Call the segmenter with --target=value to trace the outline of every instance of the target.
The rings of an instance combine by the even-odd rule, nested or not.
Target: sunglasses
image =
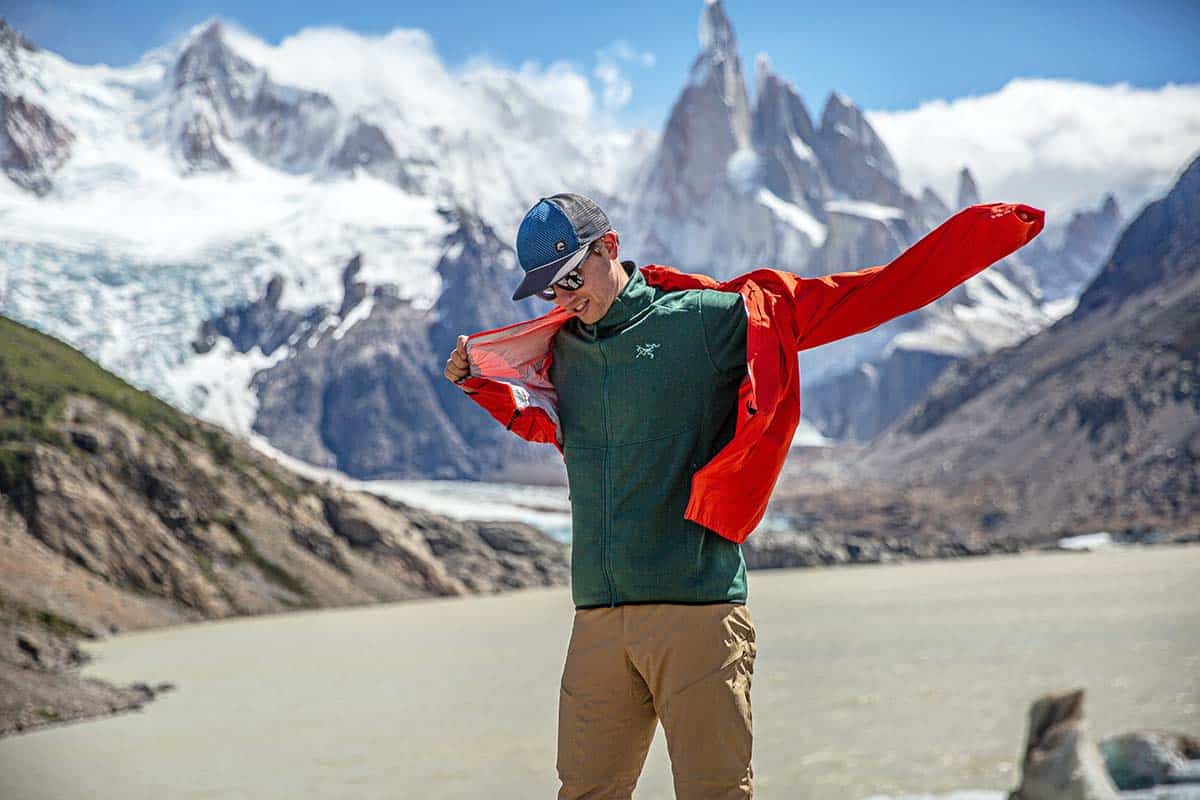
[[[578,265],[560,279],[538,292],[538,296],[547,301],[554,301],[556,297],[555,287],[568,291],[577,290],[583,286],[584,280],[580,270],[584,262],[593,254],[599,254],[604,251],[598,242],[590,246],[588,253]]]

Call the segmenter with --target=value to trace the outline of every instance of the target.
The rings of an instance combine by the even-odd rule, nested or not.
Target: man
[[[542,318],[459,339],[443,373],[519,436],[556,443],[566,460],[572,512],[572,592],[576,610],[560,688],[558,738],[559,798],[630,798],[659,719],[664,727],[678,799],[752,797],[752,723],[750,691],[756,653],[755,628],[748,608],[745,564],[739,544],[760,519],[800,416],[796,351],[862,331],[929,302],[1040,232],[1043,213],[1027,206],[973,206],[952,218],[889,265],[812,279],[761,269],[724,283],[658,266],[639,268],[619,258],[619,236],[602,210],[586,196],[564,193],[541,199],[526,215],[517,234],[517,257],[526,274],[513,299],[538,294],[558,307]]]
[[[683,518],[691,475],[732,437],[738,386],[745,373],[746,317],[738,294],[705,290],[666,293],[650,288],[632,263],[619,261],[619,236],[601,210],[585,196],[562,194],[541,200],[526,216],[517,235],[517,253],[526,275],[513,300],[538,293],[575,317],[555,337],[551,378],[557,390],[573,516],[572,581],[576,612],[561,684],[558,741],[559,798],[629,798],[639,776],[659,718],[663,723],[679,798],[750,798],[752,785],[750,688],[755,654],[755,630],[746,602],[745,565],[739,545]],[[468,372],[464,335],[446,366],[446,378],[459,382]]]

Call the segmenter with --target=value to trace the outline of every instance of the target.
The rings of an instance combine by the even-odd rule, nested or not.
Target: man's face
[[[579,317],[582,322],[592,325],[603,318],[629,278],[616,260],[618,241],[614,232],[610,231],[601,239],[592,244],[589,253],[577,268],[583,279],[583,284],[576,290],[567,290],[555,285],[555,304]]]

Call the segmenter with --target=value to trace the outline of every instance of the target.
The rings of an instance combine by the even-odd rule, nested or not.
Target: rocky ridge
[[[238,353],[256,337],[265,355],[351,314],[318,264],[341,264],[355,251],[363,253],[362,302],[374,290],[431,301],[444,260],[488,271],[443,236],[435,207],[462,208],[502,236],[539,192],[567,187],[595,195],[623,233],[624,252],[640,261],[658,261],[721,275],[764,263],[812,275],[885,262],[951,211],[930,189],[916,199],[904,191],[887,147],[852,100],[834,92],[815,123],[798,92],[762,58],[756,63],[754,103],[750,103],[732,24],[720,2],[703,3],[700,49],[663,135],[610,136],[582,123],[572,109],[560,109],[505,72],[484,70],[456,78],[448,102],[409,108],[409,94],[380,95],[368,103],[324,85],[319,90],[266,54],[265,45],[213,19],[124,70],[91,70],[39,52],[9,29],[0,63],[10,87],[42,87],[25,98],[19,128],[28,131],[34,102],[66,132],[43,120],[39,144],[79,135],[86,150],[101,136],[121,143],[121,162],[73,172],[68,144],[22,148],[39,162],[16,177],[74,197],[103,189],[107,174],[122,175],[123,184],[178,197],[212,181],[214,172],[238,192],[255,174],[292,185],[288,198],[342,192],[349,200],[376,192],[408,210],[396,220],[328,222],[338,233],[298,246],[315,220],[328,217],[318,200],[281,205],[273,223],[233,242],[223,240],[191,262],[152,272],[189,276],[166,286],[192,313],[160,320],[110,282],[107,271],[146,275],[125,263],[124,245],[99,234],[105,254],[65,252],[53,244],[17,242],[8,250],[14,276],[9,313],[90,348],[131,379],[196,412],[209,413],[208,398],[270,402],[245,396],[248,363],[204,373],[208,380],[238,381],[238,385],[191,385],[195,362],[178,363],[209,309],[267,302],[253,313],[276,319],[273,332],[252,323],[236,330],[219,313],[201,333],[193,351],[203,355],[228,333]],[[968,355],[1018,340],[1050,322],[1039,306],[1039,276],[1017,254],[931,306],[873,331],[804,354],[805,385],[865,360],[877,360],[901,335],[937,332],[937,342],[911,337],[903,348],[925,360],[883,407],[862,409],[844,435],[864,436],[924,388],[919,382],[945,354]],[[77,293],[130,317],[131,336],[120,337],[99,325],[82,331],[61,304],[43,300]],[[61,264],[50,292],[28,273],[33,258]],[[508,302],[507,283],[474,294],[493,310]],[[184,178],[159,185],[163,169],[141,170],[164,155]],[[432,474],[475,475],[460,458],[446,458]],[[962,311],[988,319],[986,338],[958,319]],[[247,414],[222,408],[209,417],[248,426]],[[311,441],[292,452],[337,452],[338,445]],[[454,103],[467,102],[479,115],[454,115]],[[314,297],[306,308],[294,301],[301,288]],[[512,259],[489,245],[481,254]],[[402,440],[387,448],[404,453],[410,446]],[[279,308],[280,286],[290,315]],[[407,440],[420,432],[395,430]]]
[[[886,263],[951,215],[952,211],[929,187],[917,198],[904,189],[894,158],[861,109],[846,95],[831,91],[815,124],[795,86],[773,71],[769,58],[760,55],[755,64],[755,101],[749,102],[732,24],[719,1],[704,4],[699,52],[634,197],[627,248],[635,257],[727,278],[752,266],[773,266],[807,275],[841,272]],[[867,442],[919,400],[948,363],[1014,344],[1051,324],[1058,309],[1047,308],[1040,284],[1047,273],[1066,286],[1053,251],[1035,265],[1022,251],[996,264],[925,307],[866,332],[801,354],[805,415],[827,438]],[[963,168],[956,202],[959,208],[980,202],[982,193],[969,169]],[[1098,235],[1101,225],[1080,229],[1080,238]]]
[[[52,175],[69,159],[74,135],[68,127],[53,117],[48,110],[21,93],[19,79],[25,77],[22,63],[23,53],[36,53],[38,49],[0,18],[0,169],[17,185],[39,195],[45,195],[50,189]]]
[[[442,377],[443,364],[459,333],[490,329],[541,313],[533,300],[512,303],[509,288],[519,282],[514,254],[481,219],[461,207],[441,212],[451,226],[441,245],[443,254],[436,267],[444,286],[433,313],[413,306],[393,285],[381,284],[369,289],[355,278],[363,262],[358,254],[342,270],[344,294],[338,310],[319,304],[303,312],[280,309],[277,301],[285,280],[275,276],[260,299],[226,310],[203,324],[192,347],[205,353],[223,336],[242,354],[257,349],[269,356],[286,347],[285,357],[255,373],[250,386],[259,398],[254,428],[288,455],[362,479],[397,478],[497,478],[560,482],[565,477],[560,456],[551,448],[522,441],[504,429]]]
[[[329,333],[344,317],[317,308],[291,319],[276,313],[278,331],[272,336],[263,328],[260,344],[264,353],[289,337],[309,343],[257,376],[252,385],[261,400],[255,428],[292,455],[360,477],[477,477],[534,467],[538,479],[562,480],[561,468],[549,456],[501,434],[490,419],[463,405],[457,392],[436,378],[456,335],[491,328],[539,313],[541,308],[510,303],[507,289],[519,281],[513,252],[480,217],[460,207],[446,212],[453,225],[436,269],[444,284],[428,334],[431,348],[421,346],[420,320],[389,312],[396,304],[382,300],[367,313],[373,320],[356,324],[335,348]],[[756,103],[750,108],[731,23],[719,2],[706,4],[700,51],[637,200],[651,205],[635,216],[677,232],[679,215],[700,213],[696,223],[710,228],[709,214],[760,230],[763,236],[720,238],[727,243],[758,242],[727,256],[738,263],[784,259],[793,262],[820,257],[812,247],[819,239],[861,265],[891,258],[946,208],[931,190],[921,202],[903,193],[890,155],[859,109],[839,94],[829,97],[820,127],[815,127],[795,89],[774,72],[766,58],[758,59]],[[861,358],[902,332],[932,325],[958,330],[958,306],[1003,305],[999,326],[965,342],[952,339],[949,353],[914,343],[877,369],[872,365],[838,378],[808,405],[828,436],[868,438],[910,407],[956,353],[984,351],[1050,323],[1024,287],[1036,287],[1036,275],[1012,258],[947,295],[941,308],[911,314],[869,333],[804,354],[805,375],[840,360]],[[685,256],[652,231],[647,240],[634,225],[625,249],[650,260]],[[248,352],[255,343],[216,320],[207,322],[200,338],[211,343],[214,332],[228,334],[239,352]],[[327,413],[334,404],[360,412],[354,436]],[[406,365],[386,359],[365,370],[370,358],[359,347],[381,356],[405,341]],[[333,357],[357,361],[353,380],[333,380]],[[366,390],[366,374],[397,376],[397,385],[384,391]],[[409,429],[404,415],[383,413],[386,407],[429,422],[430,435]],[[423,382],[432,389],[437,401],[401,399]],[[793,224],[784,239],[773,239],[778,213],[790,214]],[[868,166],[831,173],[829,163],[857,159]],[[270,303],[271,285],[265,297],[236,312],[243,316]],[[351,453],[350,441],[369,447],[370,458]],[[706,240],[697,239],[706,259],[712,257]],[[728,163],[726,171],[712,171],[711,163]],[[880,202],[898,202],[901,212]],[[613,216],[625,213],[618,203]]]
[[[876,562],[1058,547],[1060,538],[1100,535],[1107,543],[1133,545],[1200,542],[1200,216],[1200,157],[1187,166],[1168,195],[1146,207],[1125,230],[1104,267],[1083,294],[1076,311],[1018,345],[948,366],[926,397],[870,443],[797,450],[786,467],[769,509],[781,523],[755,533],[745,544],[747,562],[759,568]]]
[[[1108,260],[1114,246],[1128,221],[1122,213],[1113,195],[1107,194],[1096,208],[1083,208],[1074,213],[1065,228],[1060,242],[1056,246],[1049,241],[1032,243],[1027,259],[1038,271],[1040,278],[1039,283],[1044,299],[1055,301],[1076,298]]]
[[[1060,244],[1047,246],[1040,236],[1020,251],[1031,269],[1037,270],[1037,281],[1011,273],[1023,266],[1011,260],[997,265],[947,294],[944,301],[926,309],[923,325],[898,334],[876,359],[864,360],[850,371],[832,375],[805,387],[803,413],[825,436],[842,441],[869,442],[924,398],[930,387],[948,366],[995,349],[998,342],[1011,345],[1053,323],[1053,317],[1045,312],[1034,314],[1013,305],[1024,305],[1024,297],[1012,287],[1036,282],[1041,298],[1048,301],[1071,300],[1102,267],[1122,229],[1122,219],[1112,195],[1107,196],[1099,208],[1075,213]],[[957,314],[970,314],[971,304],[963,299],[982,292],[992,293],[987,304],[994,308],[1008,307],[1013,312],[999,331],[991,331],[986,315],[972,320],[968,330],[961,329]],[[960,175],[959,201],[978,200],[978,187],[965,166]],[[928,332],[941,330],[946,343],[939,343]],[[1011,324],[1023,315],[1028,317],[1023,328]]]
[[[1195,531],[1200,514],[1200,244],[1200,159],[1194,160],[1165,197],[1148,205],[1122,234],[1108,262],[1084,292],[1074,312],[1022,344],[948,368],[924,400],[883,435],[854,468],[858,479],[903,486],[939,486],[962,492],[984,480],[1000,482],[1019,499],[1020,524],[1035,531],[1082,532],[1150,525],[1166,530]]]
[[[221,22],[215,19],[188,42],[174,65],[167,113],[170,121],[165,132],[184,172],[229,171],[233,166],[227,151],[232,143],[240,144],[262,162],[292,173],[347,174],[357,168],[408,190],[418,185],[402,164],[388,136],[380,128],[354,115],[347,118],[328,95],[276,83],[266,71],[237,54],[227,43]]]

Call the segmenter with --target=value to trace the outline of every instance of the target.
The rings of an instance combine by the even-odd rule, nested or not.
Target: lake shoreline
[[[36,649],[37,669],[22,665],[0,649],[0,692],[6,699],[0,706],[0,738],[139,711],[162,694],[176,688],[170,682],[162,682],[153,686],[142,681],[120,686],[95,678],[85,678],[79,673],[82,667],[92,662],[93,657],[79,648],[81,642],[105,639],[110,637],[89,637],[44,620],[42,629],[31,631],[29,615],[10,604],[0,604],[0,634],[6,642],[16,641],[22,650]],[[923,557],[844,561],[818,564],[753,569],[755,573],[778,572],[790,570],[825,571],[847,568],[904,566],[931,561],[971,560],[1021,556],[1033,553],[1058,553],[1064,556],[1088,557],[1088,550],[1043,545],[1012,550],[995,550]],[[1113,550],[1196,546],[1196,534],[1181,534],[1181,538],[1154,542],[1116,545]],[[285,611],[266,614],[248,614],[211,620],[191,621],[137,630],[157,630],[224,620],[292,614],[297,612]],[[444,603],[477,597],[477,595],[441,598]],[[24,699],[20,706],[12,703],[13,698]],[[356,604],[345,608],[375,604]]]
[[[1200,571],[1200,547],[1183,545],[1021,553],[1004,558],[932,559],[840,569],[758,570],[750,578],[750,601],[759,647],[754,679],[756,796],[821,800],[959,798],[965,790],[1000,793],[1018,784],[1031,702],[1045,694],[1087,689],[1089,733],[1097,740],[1137,729],[1200,732],[1200,655],[1191,644],[1200,638],[1200,608],[1192,602]],[[96,657],[80,674],[124,687],[146,678],[178,685],[142,714],[107,714],[92,725],[58,723],[0,741],[0,773],[9,774],[12,800],[66,800],[86,784],[96,797],[157,800],[167,785],[178,800],[247,795],[262,800],[314,800],[351,793],[362,798],[406,796],[416,787],[445,800],[553,795],[558,684],[573,618],[569,589],[559,586],[476,596],[327,608],[134,631],[84,648]],[[658,728],[634,797],[638,800],[668,800],[673,793],[664,732]]]

